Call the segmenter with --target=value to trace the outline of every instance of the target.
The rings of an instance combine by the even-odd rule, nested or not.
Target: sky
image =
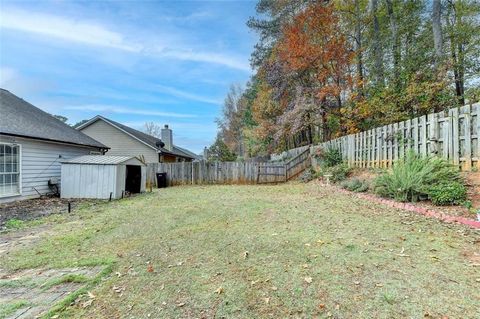
[[[145,122],[153,122],[159,125],[169,124],[173,131],[175,144],[198,153],[213,142],[217,129],[214,119],[219,116],[224,99],[232,82],[245,85],[252,72],[248,61],[257,36],[245,26],[247,19],[255,14],[255,1],[63,1],[0,1],[0,86],[49,113],[66,116],[72,124],[99,114],[142,131]]]

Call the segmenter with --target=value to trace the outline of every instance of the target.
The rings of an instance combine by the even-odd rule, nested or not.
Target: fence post
[[[460,162],[459,155],[459,112],[458,108],[454,108],[449,111],[449,115],[451,116],[451,127],[452,125],[451,131],[450,142],[452,146],[451,151],[452,156],[454,165],[459,166]]]

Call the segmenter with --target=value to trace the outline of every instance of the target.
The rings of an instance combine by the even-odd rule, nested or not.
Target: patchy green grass
[[[85,283],[89,281],[89,277],[79,274],[70,274],[49,280],[42,284],[41,287],[44,291],[49,289],[52,287],[65,283]]]
[[[23,228],[25,223],[21,220],[13,218],[14,219],[9,219],[5,224],[5,228],[8,230],[19,229]]]
[[[19,309],[23,308],[28,306],[30,304],[26,301],[24,300],[21,300],[17,301],[5,304],[0,304],[0,318],[5,318],[10,315],[12,314]]]
[[[85,207],[71,214],[44,220],[55,224],[49,233],[31,247],[20,248],[1,258],[0,267],[11,270],[40,267],[57,268],[87,265],[109,265],[108,270],[82,290],[70,296],[50,312],[66,318],[157,317],[182,317],[273,318],[296,317],[383,318],[431,317],[473,318],[477,316],[480,297],[479,233],[457,225],[449,225],[368,202],[313,183],[270,186],[200,186],[168,188],[133,198],[97,205],[94,210]],[[80,300],[72,306],[74,299]]]

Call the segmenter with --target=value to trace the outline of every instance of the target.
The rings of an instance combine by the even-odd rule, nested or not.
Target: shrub
[[[410,201],[417,201],[421,198],[428,198],[430,188],[434,185],[456,182],[461,182],[461,178],[458,169],[441,158],[433,157],[426,157],[422,158],[410,151],[403,160],[396,163],[390,171],[386,172],[375,179],[374,186],[375,191],[378,195],[405,202]]]
[[[432,185],[429,189],[428,194],[433,204],[442,206],[445,205],[458,205],[464,203],[467,197],[466,188],[462,183],[455,181],[436,185]]]
[[[347,164],[343,163],[330,167],[326,168],[323,172],[323,175],[329,174],[331,175],[330,180],[335,183],[340,182],[344,180],[349,176],[351,172],[351,169]]]
[[[309,182],[315,178],[315,176],[316,172],[312,169],[311,168],[306,170],[300,175],[299,180],[305,183]]]
[[[333,147],[329,147],[324,150],[325,149],[318,149],[316,154],[315,156],[320,160],[321,166],[328,167],[332,167],[341,164],[343,160],[341,151],[337,148]]]
[[[354,179],[345,181],[341,184],[341,187],[350,191],[359,192],[366,192],[369,188],[368,182],[364,181],[366,180],[362,180],[355,178]]]

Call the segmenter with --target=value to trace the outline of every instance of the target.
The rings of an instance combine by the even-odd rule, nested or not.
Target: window
[[[15,144],[0,144],[0,197],[15,195],[20,194],[20,146]]]

